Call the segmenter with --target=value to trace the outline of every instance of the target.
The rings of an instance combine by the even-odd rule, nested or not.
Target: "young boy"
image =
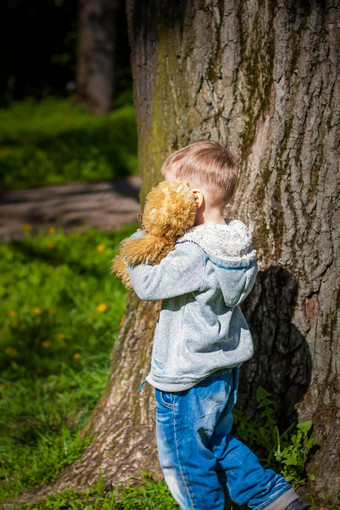
[[[194,195],[197,209],[195,226],[179,239],[174,249],[157,265],[142,264],[128,267],[131,282],[139,298],[145,300],[163,300],[154,338],[151,371],[146,380],[156,388],[156,419],[157,441],[160,462],[165,479],[174,497],[183,510],[224,510],[226,493],[233,502],[258,510],[301,510],[308,508],[282,476],[262,467],[257,458],[248,448],[230,434],[232,423],[232,411],[237,399],[239,365],[253,356],[253,343],[246,321],[238,305],[243,301],[252,289],[256,277],[257,267],[249,233],[243,222],[235,220],[225,223],[224,208],[233,195],[237,179],[237,165],[231,152],[213,141],[198,141],[175,152],[166,159],[162,167],[162,174],[166,180],[178,179],[188,181]]]

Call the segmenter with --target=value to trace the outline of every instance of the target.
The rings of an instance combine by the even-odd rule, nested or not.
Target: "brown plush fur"
[[[112,271],[123,281],[127,288],[132,288],[127,270],[126,261],[131,265],[135,265],[143,263],[158,264],[168,253],[174,249],[176,241],[195,223],[196,208],[193,194],[186,182],[178,181],[163,181],[149,192],[146,201],[143,217],[143,226],[146,234],[138,239],[127,238],[120,243],[120,254],[113,259]]]

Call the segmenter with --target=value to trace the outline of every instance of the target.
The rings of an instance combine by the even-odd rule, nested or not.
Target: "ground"
[[[41,227],[61,227],[67,232],[80,231],[89,227],[95,227],[105,230],[109,230],[113,228],[119,228],[123,225],[135,222],[140,211],[139,196],[141,181],[139,176],[128,176],[130,177],[107,181],[83,182],[64,185],[44,187],[26,190],[4,191],[0,192],[0,239],[7,241],[22,237],[27,230],[34,232],[38,231]]]

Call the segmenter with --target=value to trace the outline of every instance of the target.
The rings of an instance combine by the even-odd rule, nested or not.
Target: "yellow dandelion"
[[[103,252],[105,250],[105,246],[101,244],[99,244],[96,248],[97,251],[99,252]]]
[[[67,338],[67,335],[62,333],[59,333],[58,335],[58,339],[63,340]]]
[[[11,310],[8,312],[8,316],[11,317],[15,317],[16,316],[16,312],[13,310]]]
[[[50,235],[51,234],[55,234],[56,232],[56,228],[54,227],[50,227],[49,230]]]
[[[82,357],[80,353],[76,353],[73,355],[73,359],[76,360],[80,360]]]
[[[13,348],[11,347],[7,347],[5,350],[5,354],[6,354],[13,357],[17,356],[18,352]]]
[[[56,244],[52,242],[48,242],[47,246],[49,249],[53,249],[55,245]]]
[[[42,313],[42,309],[38,308],[34,308],[33,310],[33,314],[37,315],[41,315]]]
[[[49,315],[53,316],[54,314],[55,316],[55,311],[52,307],[49,311]]]
[[[97,306],[97,311],[103,313],[101,312],[105,312],[108,308],[108,306],[104,303],[102,303]]]
[[[50,346],[50,342],[46,341],[42,342],[41,346],[45,349],[49,348]]]
[[[27,224],[23,224],[22,226],[23,230],[27,231],[28,232],[32,230],[32,229],[31,225]]]

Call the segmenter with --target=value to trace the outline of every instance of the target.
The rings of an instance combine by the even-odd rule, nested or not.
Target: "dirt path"
[[[122,225],[136,221],[136,217],[140,209],[139,203],[140,177],[135,176],[109,181],[85,182],[32,189],[0,192],[0,239],[7,241],[22,237],[25,231],[24,225],[29,225],[32,231],[36,232],[42,227],[56,227],[61,226],[66,232],[81,231],[89,227],[95,227],[105,230],[109,230],[113,227],[120,228]]]

